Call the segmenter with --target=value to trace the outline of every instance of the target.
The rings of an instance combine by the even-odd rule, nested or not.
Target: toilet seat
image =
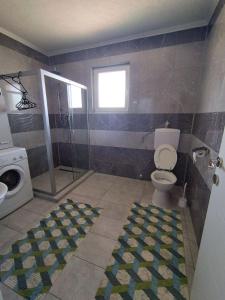
[[[157,183],[161,184],[162,185],[172,185],[176,183],[177,179],[177,178],[172,172],[161,170],[155,170],[155,171],[151,173],[151,179]]]
[[[172,146],[168,144],[161,144],[156,150],[154,154],[154,161],[157,169],[164,170],[169,170],[167,171],[173,170],[177,162],[177,154],[176,149]]]

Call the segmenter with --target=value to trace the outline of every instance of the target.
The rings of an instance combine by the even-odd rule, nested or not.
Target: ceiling
[[[37,0],[0,0],[0,30],[9,36],[22,42],[27,45],[48,55],[63,53],[74,50],[78,50],[97,46],[136,38],[206,25],[208,22],[219,0]]]

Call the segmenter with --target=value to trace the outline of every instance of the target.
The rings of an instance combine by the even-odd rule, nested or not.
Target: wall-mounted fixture
[[[218,156],[216,159],[210,159],[208,165],[209,168],[214,169],[218,167],[218,168],[222,168],[223,166],[223,159]]]
[[[4,81],[20,92],[21,92],[22,96],[21,100],[16,104],[16,108],[19,110],[25,110],[29,109],[34,108],[37,106],[36,103],[32,102],[28,97],[28,92],[24,86],[21,81],[21,72],[17,72],[19,73],[16,75],[0,75],[0,80],[2,80]],[[19,85],[19,89],[18,87]]]
[[[210,152],[210,150],[206,147],[202,146],[204,147],[199,147],[192,149],[193,156],[193,160],[194,164],[196,162],[198,158],[202,158],[208,156]]]

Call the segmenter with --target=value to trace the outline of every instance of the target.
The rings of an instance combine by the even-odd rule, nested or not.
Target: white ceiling
[[[73,50],[83,49],[106,44],[135,38],[205,25],[207,24],[219,0],[0,0],[0,28],[2,32],[46,54],[50,55],[67,52]]]

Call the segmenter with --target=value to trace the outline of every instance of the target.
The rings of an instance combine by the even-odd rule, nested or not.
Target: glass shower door
[[[40,70],[41,89],[43,101],[43,112],[45,139],[46,144],[50,179],[49,184],[51,187],[50,191],[45,189],[41,191],[52,195],[53,196],[60,192],[72,183],[77,180],[86,173],[89,168],[89,143],[87,115],[87,98],[86,87],[55,74],[44,70]]]
[[[56,187],[56,193],[60,192],[62,189],[74,182],[73,165],[73,153],[71,137],[71,125],[70,116],[68,108],[68,101],[67,88],[68,84],[61,81],[55,80],[54,84],[56,85],[55,87],[56,97],[54,97],[53,105],[55,110],[52,116],[54,122],[53,127],[54,141],[52,144],[53,149],[54,165],[54,171]]]
[[[88,118],[87,95],[86,90],[81,88],[78,86],[68,86],[68,107],[70,124],[70,128],[72,149],[72,164],[73,168],[74,180],[78,180],[82,176],[90,169],[89,160],[89,141]]]

